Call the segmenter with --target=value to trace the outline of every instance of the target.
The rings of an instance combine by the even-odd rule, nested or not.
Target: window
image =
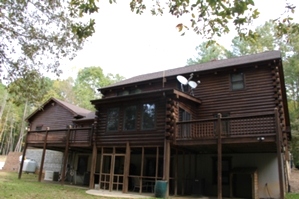
[[[39,124],[41,125],[37,125],[35,130],[42,130],[43,124]]]
[[[125,90],[123,91],[121,91],[117,92],[117,96],[122,96],[129,95],[129,91]]]
[[[119,108],[110,108],[109,110],[108,108],[107,124],[107,131],[116,131],[118,130],[119,118]]]
[[[124,130],[134,130],[136,127],[136,106],[130,106],[126,108],[125,107],[124,120]]]
[[[179,121],[188,121],[192,119],[192,117],[190,113],[185,110],[181,108],[179,108]],[[189,137],[189,136],[191,132],[191,124],[182,124],[180,129],[182,137]]]
[[[152,129],[155,128],[155,104],[154,104],[146,103],[148,104],[143,104],[142,107],[142,129],[144,130],[148,129]]]
[[[234,73],[236,74],[231,74],[231,86],[232,90],[241,90],[245,88],[244,79],[244,74],[242,73]]]

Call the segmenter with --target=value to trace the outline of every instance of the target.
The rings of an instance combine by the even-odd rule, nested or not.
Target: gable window
[[[181,108],[179,108],[179,121],[188,121],[192,119],[192,117],[190,113],[185,110]],[[189,137],[191,133],[191,124],[182,124],[180,129],[182,137]]]
[[[37,125],[35,130],[42,130],[43,124],[39,124],[41,125]]]
[[[124,113],[124,130],[135,130],[136,126],[136,106],[128,106],[130,107],[126,107]]]
[[[116,131],[118,130],[119,118],[119,108],[110,108],[108,109],[107,124],[107,131]]]
[[[233,91],[236,90],[241,90],[245,88],[244,78],[244,74],[242,73],[233,73],[235,74],[231,74],[231,88]]]
[[[148,129],[152,129],[155,128],[155,104],[154,104],[147,103],[142,105],[142,129],[144,130]]]

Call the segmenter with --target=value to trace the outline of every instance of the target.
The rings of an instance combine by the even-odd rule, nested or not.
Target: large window
[[[142,129],[144,130],[148,129],[152,129],[155,128],[155,104],[154,104],[146,103],[148,104],[143,104],[142,107]]]
[[[244,74],[242,73],[233,73],[235,74],[231,74],[231,89],[234,90],[241,90],[245,88],[244,78]]]
[[[130,106],[125,108],[124,117],[124,130],[135,130],[136,126],[136,106]]]
[[[119,120],[119,108],[112,108],[108,109],[107,128],[107,131],[116,131],[118,130]]]

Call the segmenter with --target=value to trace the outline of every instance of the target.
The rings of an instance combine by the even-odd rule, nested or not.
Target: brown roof
[[[27,121],[38,112],[43,110],[43,106],[44,107],[48,104],[53,101],[60,105],[69,111],[75,116],[73,117],[81,117],[79,118],[85,117],[92,112],[92,111],[85,109],[61,100],[52,97],[44,103],[43,104],[42,106],[37,109],[26,118],[26,122]]]
[[[266,52],[238,57],[220,60],[212,61],[204,63],[176,68],[163,71],[156,72],[137,76],[124,80],[100,89],[98,90],[120,86],[133,83],[141,82],[149,80],[159,79],[160,78],[186,74],[188,73],[204,71],[223,68],[232,66],[236,66],[246,64],[281,58],[281,54],[280,51],[266,51]]]

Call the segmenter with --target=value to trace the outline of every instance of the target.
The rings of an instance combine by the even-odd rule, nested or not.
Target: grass
[[[0,198],[11,199],[54,199],[52,198],[59,199],[82,199],[80,198],[89,199],[108,199],[108,197],[95,196],[91,195],[85,193],[87,189],[75,187],[75,186],[62,185],[53,183],[43,182],[41,183],[37,181],[38,177],[36,174],[22,174],[22,178],[18,180],[18,173],[14,172],[8,172],[0,171]],[[286,195],[286,199],[299,199],[299,193],[289,193]]]
[[[299,199],[299,193],[289,193],[286,195],[286,199]]]
[[[90,195],[85,193],[87,189],[78,188],[78,187],[64,185],[44,182],[41,183],[37,181],[38,177],[36,174],[22,174],[22,178],[18,180],[18,173],[14,172],[8,172],[0,171],[0,198],[11,199],[54,199],[52,198],[59,199],[82,199],[80,198],[89,199],[104,199],[105,197],[96,196]]]

